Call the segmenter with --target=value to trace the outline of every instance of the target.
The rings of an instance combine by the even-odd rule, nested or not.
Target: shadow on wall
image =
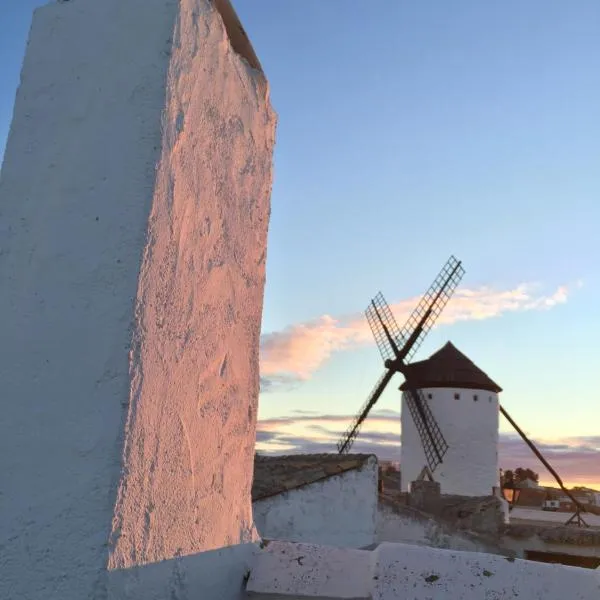
[[[251,67],[262,72],[262,67],[250,41],[234,9],[229,0],[213,0],[213,4],[221,16],[232,47],[236,53],[246,60]]]
[[[252,543],[226,547],[216,550],[179,557],[145,565],[108,571],[108,597],[114,600],[164,600],[168,598],[202,598],[202,600],[241,600],[246,597],[245,592],[246,581],[254,558],[259,549],[257,544]]]

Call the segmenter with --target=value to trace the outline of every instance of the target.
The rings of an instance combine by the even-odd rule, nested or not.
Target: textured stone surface
[[[0,436],[1,507],[0,534],[0,598],[102,598],[106,590],[108,551],[112,567],[145,563],[235,543],[251,537],[251,485],[258,387],[258,356],[275,121],[264,76],[235,51],[219,13],[208,0],[81,0],[46,5],[35,13],[0,179],[0,310],[4,316],[0,338],[0,372],[3,406]],[[240,28],[230,22],[229,31],[240,39]]]
[[[117,568],[249,541],[252,536],[251,489],[258,394],[258,354],[261,323],[275,119],[269,104],[266,80],[232,51],[220,16],[206,0],[182,0],[175,28],[167,87],[162,148],[138,289],[131,367],[132,382],[124,458],[125,469],[116,510],[109,566]]]

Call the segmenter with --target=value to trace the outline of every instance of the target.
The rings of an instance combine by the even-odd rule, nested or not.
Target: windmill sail
[[[406,396],[406,402],[421,440],[422,445],[429,468],[432,473],[435,469],[442,461],[448,449],[448,445],[437,422],[434,417],[430,407],[420,390],[409,389],[405,392]]]
[[[433,326],[463,277],[464,269],[461,262],[452,255],[439,273],[410,316],[396,339],[396,343],[402,347],[400,355],[405,365],[410,362],[422,343],[426,335]]]
[[[339,453],[348,452],[357,436],[363,422],[387,385],[396,372],[404,373],[406,365],[410,361],[421,344],[425,336],[432,327],[458,285],[464,273],[461,262],[451,256],[417,306],[402,329],[399,328],[389,306],[380,291],[373,299],[365,312],[369,324],[387,370],[377,384],[360,411],[337,445]],[[409,409],[421,438],[426,457],[432,471],[442,460],[448,446],[425,398],[418,391],[412,391],[409,395]]]
[[[337,445],[338,453],[347,453],[350,449],[360,429],[361,425],[393,376],[394,372],[390,370],[386,370],[380,378],[358,414]]]
[[[365,312],[366,317],[374,338],[384,361],[393,358],[399,353],[398,346],[402,347],[405,343],[401,339],[401,331],[382,293],[380,291],[371,302]]]

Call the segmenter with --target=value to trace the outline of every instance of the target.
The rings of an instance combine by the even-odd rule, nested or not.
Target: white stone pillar
[[[227,0],[75,0],[43,6],[35,12],[0,179],[0,501],[0,598],[102,598],[106,589],[106,568],[125,568],[239,543],[250,538],[252,519],[250,499],[258,389],[258,352],[263,293],[275,123],[266,80],[254,53]]]

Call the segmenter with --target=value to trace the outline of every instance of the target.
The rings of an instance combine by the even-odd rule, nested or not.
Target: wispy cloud
[[[294,387],[298,382],[309,379],[313,373],[327,362],[334,353],[373,343],[370,330],[363,316],[355,314],[339,317],[324,315],[311,321],[291,326],[284,330],[265,334],[261,339],[261,391],[266,392],[277,389]],[[495,290],[489,287],[473,289],[458,289],[437,322],[438,325],[448,325],[462,321],[490,319],[510,312],[549,309],[568,300],[569,290],[566,285],[559,287],[552,293],[547,295],[535,293],[539,286],[532,284],[523,284],[508,290]],[[393,304],[391,308],[400,324],[408,318],[420,298],[411,298]]]
[[[267,453],[327,453],[336,452],[336,442],[345,430],[353,415],[308,414],[296,414],[258,421],[257,450]],[[600,485],[600,436],[582,436],[548,440],[535,440],[538,447],[568,485]],[[374,453],[381,459],[400,460],[400,416],[397,411],[383,409],[374,411],[364,426],[353,447],[353,451]],[[541,480],[553,485],[552,478],[524,442],[515,434],[501,433],[499,451],[501,468],[529,467],[540,474]]]

